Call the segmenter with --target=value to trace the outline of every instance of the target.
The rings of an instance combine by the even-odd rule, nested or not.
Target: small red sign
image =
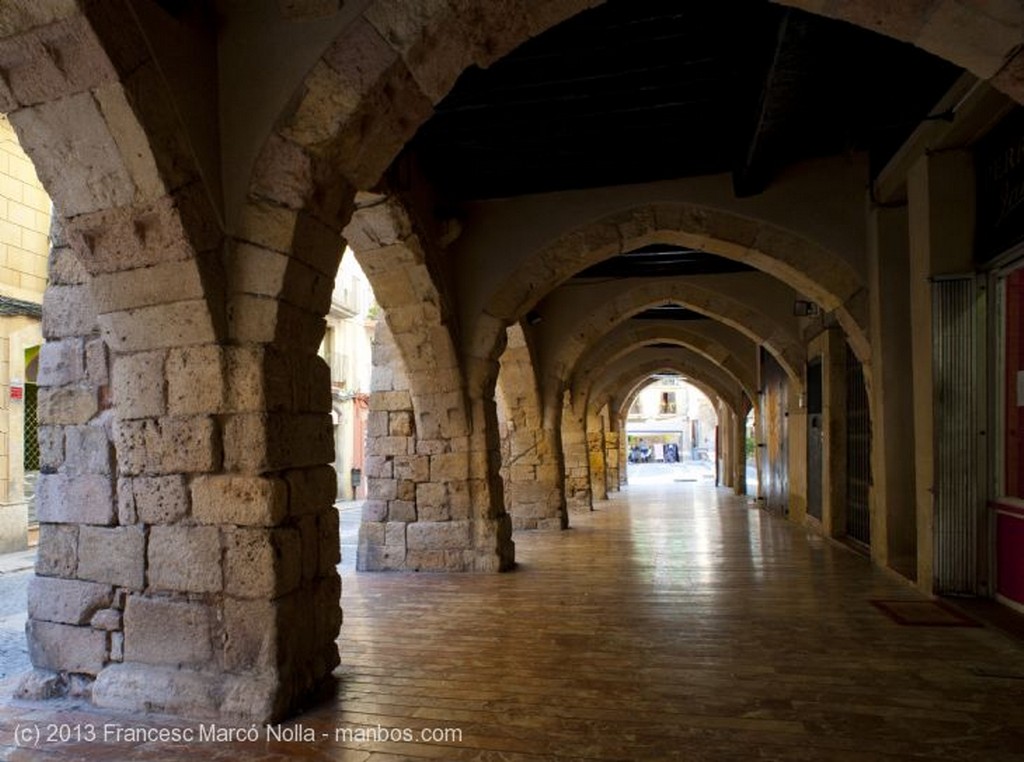
[[[20,386],[12,385],[10,388],[10,398],[13,400],[20,400],[24,398],[24,387]]]

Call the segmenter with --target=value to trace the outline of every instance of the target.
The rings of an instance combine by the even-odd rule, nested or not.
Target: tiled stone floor
[[[906,759],[983,760],[1024,759],[1024,646],[993,628],[905,628],[872,607],[870,599],[916,598],[913,588],[854,554],[703,485],[682,484],[669,487],[634,486],[574,522],[571,532],[517,535],[518,571],[505,575],[345,575],[340,677],[336,698],[297,719],[317,739],[311,743],[266,740],[265,729],[253,743],[42,744],[35,750],[17,749],[13,729],[50,724],[167,728],[182,724],[154,717],[146,721],[79,709],[9,703],[0,709],[0,760],[202,759],[475,760],[883,760]],[[460,728],[461,743],[335,743],[336,732],[384,729]]]

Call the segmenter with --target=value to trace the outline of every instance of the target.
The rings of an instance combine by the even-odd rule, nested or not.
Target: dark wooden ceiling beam
[[[794,27],[801,23],[794,19],[792,11],[787,10],[779,17],[775,38],[775,45],[763,73],[755,118],[751,121],[752,127],[740,149],[740,154],[733,172],[733,187],[736,197],[747,197],[759,194],[765,190],[779,164],[779,158],[776,154],[780,125],[779,114],[784,112],[793,99],[792,82],[782,84],[786,77],[784,59],[793,54],[794,40]]]

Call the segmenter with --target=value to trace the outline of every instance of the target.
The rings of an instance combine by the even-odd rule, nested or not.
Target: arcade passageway
[[[711,487],[689,484],[660,487],[632,486],[563,533],[525,533],[517,542],[521,568],[507,575],[351,574],[351,562],[343,562],[345,624],[336,697],[293,720],[320,733],[337,727],[460,728],[463,742],[443,744],[300,743],[166,746],[85,744],[41,747],[37,753],[13,752],[11,732],[18,722],[120,723],[158,727],[186,725],[179,721],[20,704],[0,709],[0,758],[16,760],[200,759],[463,760],[667,760],[779,758],[790,760],[1009,759],[1024,746],[1024,719],[1020,710],[1024,657],[1021,646],[993,628],[901,626],[874,607],[871,600],[927,601],[905,581],[870,564],[867,558],[750,506],[748,501]]]
[[[448,714],[472,729],[470,749],[492,745],[543,756],[551,742],[566,754],[655,757],[752,742],[823,757],[829,743],[854,756],[914,749],[953,757],[1016,740],[1007,710],[1019,705],[1020,654],[994,632],[896,626],[868,602],[890,596],[972,596],[1024,611],[1024,8],[1019,3],[918,0],[5,0],[0,4],[0,105],[54,204],[37,371],[39,563],[29,587],[27,643],[34,670],[23,677],[16,695],[40,700],[66,696],[104,710],[234,723],[284,720],[306,710],[321,688],[341,675],[341,719],[395,710],[419,718]],[[320,354],[340,261],[347,246],[365,272],[377,304],[354,577],[338,575],[339,519],[331,367]],[[721,492],[695,491],[681,503],[624,486],[631,410],[652,378],[689,380],[708,400],[706,429],[692,423],[660,442],[676,399],[667,385],[651,425],[658,443],[700,453]],[[830,544],[855,545],[871,563]]]

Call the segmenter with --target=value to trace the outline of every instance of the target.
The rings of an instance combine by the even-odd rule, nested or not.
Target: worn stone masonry
[[[612,429],[605,432],[605,453],[606,475],[606,492],[617,492],[620,488],[620,434],[618,430]]]
[[[334,641],[339,627],[338,526],[333,469],[318,464],[332,455],[324,395],[315,392],[326,371],[316,356],[284,362],[265,349],[200,345],[136,352],[110,352],[100,330],[88,277],[75,254],[58,240],[53,249],[40,368],[41,474],[38,495],[40,538],[36,574],[29,591],[28,640],[35,671],[24,680],[18,695],[35,698],[67,691],[90,694],[95,704],[121,709],[166,711],[194,716],[244,719],[277,717],[293,708],[339,662]],[[268,373],[285,367],[299,369],[275,380],[289,390],[291,411],[270,415]],[[159,294],[160,282],[145,287]]]
[[[565,495],[569,511],[583,512],[592,510],[592,500],[588,436],[585,426],[585,415],[576,413],[568,390],[563,396],[563,409],[561,421],[561,434],[563,453]]]
[[[565,529],[569,524],[563,492],[560,432],[544,423],[536,377],[523,330],[518,324],[507,328],[507,345],[501,356],[496,391],[502,451],[502,472],[506,510],[511,514],[513,529]]]
[[[473,504],[473,484],[467,477],[471,467],[470,437],[424,439],[417,436],[417,416],[403,360],[388,325],[380,322],[374,339],[372,385],[368,426],[368,452],[365,467],[368,490],[360,528],[357,565],[360,570],[461,571],[488,571],[511,566],[511,557],[496,558],[490,551],[494,524],[478,517]],[[500,534],[512,532],[507,517],[498,520]],[[486,465],[497,473],[497,464]],[[511,551],[511,539],[504,540]]]

